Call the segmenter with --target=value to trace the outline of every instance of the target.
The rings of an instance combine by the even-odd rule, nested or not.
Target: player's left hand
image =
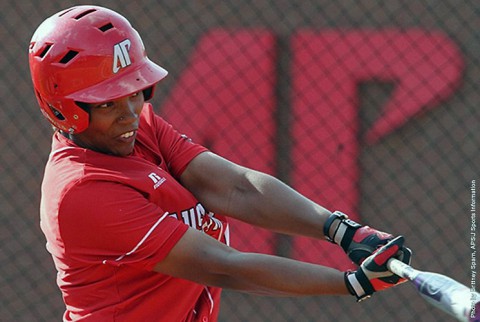
[[[328,240],[341,246],[349,257],[355,264],[360,265],[365,259],[376,251],[380,247],[387,244],[391,240],[393,239],[393,235],[372,228],[368,226],[363,226],[348,218],[348,216],[336,210],[327,221],[324,227],[324,233],[327,239]],[[410,264],[411,258],[411,251],[409,248],[402,246],[399,260],[407,264]],[[330,226],[339,219],[339,226],[330,237]]]
[[[396,258],[399,259],[402,255],[402,251],[404,240],[403,236],[398,236],[377,250],[370,256],[365,259],[358,270],[354,272],[346,272],[345,276],[345,280],[347,287],[351,294],[356,296],[358,302],[371,296],[374,292],[384,290],[399,284],[406,280],[400,278],[388,270],[387,265],[388,261],[392,258]]]

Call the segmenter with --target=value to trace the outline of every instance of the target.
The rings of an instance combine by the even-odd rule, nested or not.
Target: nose
[[[123,99],[122,99],[118,102],[119,104],[118,112],[119,111],[118,117],[118,121],[122,123],[130,123],[135,121],[138,119],[139,115],[138,107],[136,106],[139,104],[136,104],[127,98]]]

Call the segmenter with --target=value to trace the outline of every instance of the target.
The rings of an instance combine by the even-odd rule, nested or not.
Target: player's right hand
[[[398,259],[403,255],[403,251],[402,251],[404,240],[403,236],[398,236],[387,243],[376,251],[370,256],[365,259],[357,271],[345,273],[345,282],[350,293],[356,297],[358,301],[369,298],[374,292],[384,290],[399,284],[405,281],[404,279],[395,279],[392,282],[392,277],[399,277],[388,270],[387,265],[389,259],[394,258]]]

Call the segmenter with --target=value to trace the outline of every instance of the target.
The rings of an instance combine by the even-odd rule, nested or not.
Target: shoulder
[[[165,136],[167,136],[171,133],[172,129],[171,125],[167,122],[160,116],[156,114],[151,104],[149,103],[145,103],[140,116],[140,122],[139,129],[137,135],[137,141],[148,146],[157,146],[161,143]]]
[[[161,116],[156,113],[151,103],[145,103],[143,107],[142,111],[140,115],[141,122],[141,126],[151,127],[154,128],[160,126],[169,126],[168,122],[165,121]]]

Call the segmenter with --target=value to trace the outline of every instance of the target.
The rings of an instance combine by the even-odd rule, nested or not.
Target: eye
[[[132,94],[131,97],[134,98],[139,96],[140,94],[140,92],[136,92]]]
[[[95,108],[102,109],[106,109],[112,107],[114,105],[113,102],[106,102],[104,103],[98,104],[94,106]]]

